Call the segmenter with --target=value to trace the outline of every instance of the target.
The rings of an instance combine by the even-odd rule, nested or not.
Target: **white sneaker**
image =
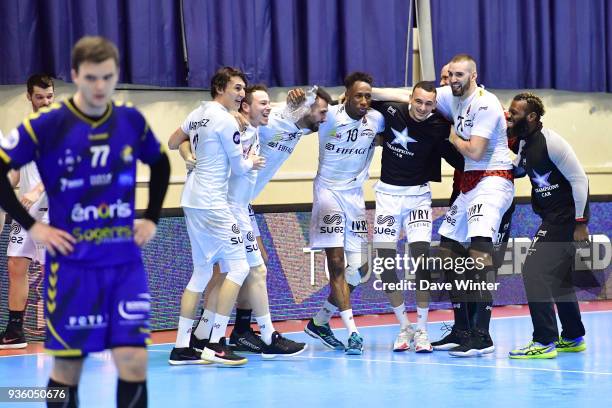
[[[415,332],[411,324],[404,329],[400,330],[398,335],[394,342],[393,349],[394,352],[401,352],[410,350],[410,344],[415,335]]]
[[[433,351],[433,348],[428,338],[428,334],[426,330],[421,329],[417,329],[414,335],[415,352],[420,353],[429,353]]]

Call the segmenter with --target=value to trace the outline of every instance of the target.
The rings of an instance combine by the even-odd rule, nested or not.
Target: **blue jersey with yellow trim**
[[[133,225],[135,206],[136,159],[152,165],[161,155],[161,147],[141,113],[130,105],[117,102],[110,103],[104,116],[94,121],[81,114],[68,99],[29,116],[3,140],[0,149],[0,159],[5,161],[13,168],[18,168],[34,159],[38,167],[48,196],[50,225],[70,232],[78,240],[73,252],[66,256],[59,254],[50,261],[85,263],[91,266],[109,266],[128,262],[140,257],[140,251],[133,239]]]

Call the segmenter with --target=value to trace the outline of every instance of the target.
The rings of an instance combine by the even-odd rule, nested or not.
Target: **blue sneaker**
[[[334,350],[344,350],[345,348],[344,344],[334,336],[329,324],[321,325],[320,326],[315,324],[313,319],[311,318],[308,323],[304,330],[307,334],[314,338],[318,339],[327,347]]]
[[[345,350],[345,354],[350,355],[361,355],[363,352],[363,338],[357,332],[352,332],[348,340],[348,344]]]
[[[583,337],[579,337],[574,339],[569,339],[561,337],[556,342],[555,340],[555,344],[557,351],[562,352],[580,352],[586,350],[586,345],[585,341]]]

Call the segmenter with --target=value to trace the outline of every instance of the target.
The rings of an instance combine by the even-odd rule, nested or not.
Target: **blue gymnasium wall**
[[[317,310],[328,295],[327,280],[325,276],[323,254],[314,254],[314,270],[311,274],[311,255],[303,249],[308,247],[308,227],[311,213],[305,212],[257,214],[257,220],[269,255],[268,272],[268,286],[272,315],[275,320],[300,319],[309,317]],[[156,238],[144,250],[145,265],[149,274],[149,283],[153,301],[152,325],[155,330],[176,328],[181,294],[190,277],[192,267],[190,247],[183,217],[168,217],[161,220]],[[359,288],[352,295],[353,309],[356,315],[392,312],[383,293],[372,288],[373,277]],[[30,279],[31,285],[29,301],[26,316],[26,327],[30,337],[40,337],[43,325],[42,279],[39,273],[31,273]],[[517,304],[526,303],[520,274],[515,274],[499,276],[500,288],[495,298],[496,304]],[[533,213],[529,205],[522,204],[517,206],[512,225],[511,237],[532,237],[540,221]],[[612,203],[591,203],[592,217],[589,227],[592,234],[612,235]],[[0,241],[0,311],[0,326],[4,328],[7,318],[7,296],[6,245],[8,238],[8,227],[4,228]],[[608,267],[597,274],[601,287],[579,291],[580,300],[612,299],[612,268]],[[434,209],[434,232],[438,229],[446,208],[438,207]],[[409,308],[414,306],[414,292],[406,292]],[[449,307],[445,301],[433,304],[434,308]],[[374,211],[368,209],[368,218],[371,226]],[[434,240],[439,239],[438,235],[434,233]]]

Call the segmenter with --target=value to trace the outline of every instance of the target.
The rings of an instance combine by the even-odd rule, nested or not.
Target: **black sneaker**
[[[192,333],[190,338],[190,342],[189,347],[194,349],[195,350],[199,353],[201,353],[208,342],[210,340],[206,339],[199,339],[194,335],[196,334]]]
[[[0,334],[0,349],[21,349],[27,347],[27,342],[24,335],[23,331],[14,333],[15,332],[9,332],[5,331]]]
[[[168,361],[170,365],[203,365],[210,364],[212,363],[201,358],[201,353],[197,351],[192,347],[178,348],[174,347],[171,352],[170,357]]]
[[[446,351],[454,348],[459,346],[467,341],[469,334],[468,330],[457,329],[454,325],[452,327],[445,323],[442,328],[442,330],[445,330],[448,334],[441,339],[437,341],[431,343],[434,350],[442,351]],[[450,333],[447,332],[450,330]]]
[[[201,356],[205,360],[212,363],[218,363],[229,366],[240,366],[246,364],[248,360],[241,356],[235,354],[226,344],[225,338],[221,338],[219,342],[217,343],[208,342],[203,351]]]
[[[474,329],[470,331],[470,336],[468,341],[450,350],[449,355],[457,357],[473,357],[491,353],[495,350],[492,340],[488,332],[480,329]]]
[[[256,333],[250,328],[249,330],[243,333],[237,333],[236,331],[232,331],[230,338],[230,344],[233,351],[257,354],[261,354],[266,345]]]
[[[314,323],[314,319],[311,318],[308,323],[304,330],[307,334],[314,338],[318,339],[326,346],[332,349],[337,350],[345,350],[345,347],[343,343],[335,337],[333,332],[328,324],[323,325],[319,326]]]
[[[272,335],[272,340],[270,345],[264,345],[262,353],[262,358],[270,359],[276,357],[277,355],[286,356],[295,356],[303,352],[307,347],[305,343],[297,342],[291,340],[282,336],[279,332],[275,331]]]

